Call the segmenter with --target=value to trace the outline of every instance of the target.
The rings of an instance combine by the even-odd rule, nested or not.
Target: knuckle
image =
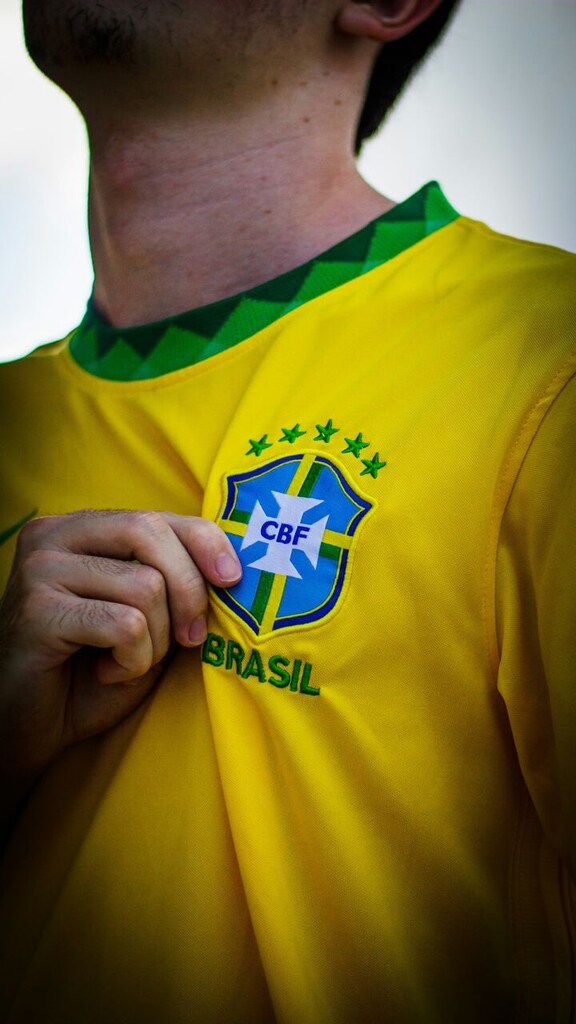
[[[124,642],[137,644],[144,638],[147,632],[147,624],[146,619],[142,612],[135,608],[129,607],[125,607],[118,613],[117,620],[117,624],[118,630]]]
[[[145,539],[152,537],[156,538],[165,534],[169,529],[168,525],[161,513],[153,511],[137,511],[130,514],[132,528],[135,534]]]
[[[166,591],[166,587],[164,577],[160,571],[152,567],[144,565],[140,565],[136,567],[134,575],[134,586],[137,593],[143,596],[146,601],[151,603],[156,604],[165,599]]]
[[[213,543],[218,542],[224,535],[218,526],[214,523],[204,518],[195,517],[193,521],[193,529],[195,537],[199,540],[204,542]]]
[[[22,557],[37,547],[45,538],[47,534],[53,527],[55,517],[38,517],[28,521],[19,531],[16,548],[17,556]]]

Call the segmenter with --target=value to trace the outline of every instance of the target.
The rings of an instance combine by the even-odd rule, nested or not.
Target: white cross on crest
[[[316,570],[323,536],[329,516],[309,525],[302,522],[304,514],[310,509],[323,503],[321,500],[291,495],[275,491],[271,491],[279,506],[278,513],[274,517],[267,515],[258,500],[253,508],[241,546],[241,551],[257,542],[267,543],[267,551],[263,556],[247,566],[279,575],[301,579],[301,575],[292,563],[292,555],[294,551],[301,551]]]

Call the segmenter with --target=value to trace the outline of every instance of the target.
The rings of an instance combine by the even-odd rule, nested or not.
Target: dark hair
[[[360,150],[362,143],[378,129],[409,79],[422,62],[427,54],[439,41],[455,9],[462,0],[443,0],[437,9],[415,29],[406,36],[383,46],[376,59],[369,81],[365,100],[357,128],[355,144],[356,154]]]

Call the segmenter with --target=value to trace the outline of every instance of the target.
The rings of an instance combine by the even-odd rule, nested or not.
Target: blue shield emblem
[[[356,533],[360,524],[372,507],[372,503],[356,492],[341,469],[324,456],[309,452],[281,458],[247,472],[229,476],[226,481],[227,493],[218,525],[227,533],[243,566],[243,579],[231,589],[216,589],[217,598],[258,636],[265,636],[288,628],[314,623],[323,618],[334,608],[340,597]]]

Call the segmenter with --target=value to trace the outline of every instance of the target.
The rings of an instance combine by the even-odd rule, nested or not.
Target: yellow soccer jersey
[[[59,514],[82,508],[150,508],[204,516],[222,525],[243,561],[243,578],[232,590],[211,593],[208,639],[201,651],[179,650],[146,705],[114,731],[69,750],[41,780],[25,809],[5,859],[1,1020],[10,1024],[355,1024],[567,1024],[575,1021],[576,707],[575,327],[576,259],[564,252],[507,238],[455,213],[434,182],[367,228],[307,265],[249,293],[159,324],[117,332],[91,311],[73,337],[2,368],[3,581],[13,555],[11,528],[31,514]]]

